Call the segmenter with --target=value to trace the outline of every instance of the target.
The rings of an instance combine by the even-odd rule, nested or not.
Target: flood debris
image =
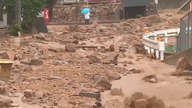
[[[155,96],[150,97],[146,95],[141,92],[137,92],[133,94],[132,93],[131,97],[126,97],[124,101],[124,103],[126,107],[135,108],[166,108],[165,104],[164,103],[161,99],[159,99]]]
[[[142,80],[143,81],[153,83],[158,83],[158,79],[156,75],[154,74],[150,75],[148,75],[143,77]]]

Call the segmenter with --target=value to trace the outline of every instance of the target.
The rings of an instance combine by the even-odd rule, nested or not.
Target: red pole
[[[49,22],[49,10],[50,9],[46,8],[44,10],[44,15],[45,23],[48,24]]]

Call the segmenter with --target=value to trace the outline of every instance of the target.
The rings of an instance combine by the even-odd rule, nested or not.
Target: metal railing
[[[178,33],[179,35],[180,29],[178,28],[173,28],[175,29],[170,29],[157,31],[151,32],[144,34],[143,39],[143,43],[148,53],[154,53],[156,57],[156,59],[164,60],[162,59],[164,59],[165,47],[168,42],[168,40],[166,40],[170,37],[174,37],[173,36],[177,37]],[[158,41],[157,38],[159,37],[163,37],[166,39],[163,41]]]

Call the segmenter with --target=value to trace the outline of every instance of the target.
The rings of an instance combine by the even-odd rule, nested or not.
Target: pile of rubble
[[[128,49],[134,46],[135,43],[141,43],[142,36],[147,26],[149,30],[162,29],[168,27],[172,27],[159,16],[149,16],[149,17],[133,20],[124,21],[118,24],[110,24],[102,25],[95,22],[91,25],[82,26],[78,25],[59,27],[50,27],[51,32],[47,34],[41,34],[23,37],[19,40],[14,38],[4,38],[0,40],[1,45],[0,48],[2,51],[0,54],[0,59],[6,59],[13,60],[11,79],[0,81],[0,87],[2,87],[2,93],[0,92],[3,96],[13,96],[18,93],[22,93],[22,101],[31,104],[38,104],[47,108],[71,108],[75,107],[79,108],[87,102],[90,103],[96,101],[85,97],[77,96],[80,92],[101,92],[106,90],[110,90],[112,86],[111,81],[121,79],[121,74],[124,75],[132,73],[142,73],[143,71],[139,69],[128,70],[122,67],[118,67],[118,57],[125,57],[124,52]],[[130,102],[126,101],[127,107],[136,108],[142,108],[135,105],[140,102],[145,104],[142,105],[147,105],[149,104],[153,106],[149,101],[155,101],[152,103],[161,102],[154,97],[150,98],[137,97],[132,99]],[[117,36],[121,37],[118,42],[117,46],[115,42],[109,45],[102,44],[109,41],[116,41]],[[1,106],[6,107],[11,106],[10,101],[6,101],[6,104],[3,99]],[[125,66],[133,63],[128,61],[123,65]],[[163,23],[163,26],[158,26],[159,23]],[[128,56],[128,58],[139,59]],[[95,39],[95,42],[91,39]],[[112,106],[107,108],[113,108]]]

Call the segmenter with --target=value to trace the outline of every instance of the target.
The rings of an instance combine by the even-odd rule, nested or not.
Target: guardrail
[[[147,33],[143,35],[143,43],[148,53],[154,53],[156,57],[156,59],[158,59],[163,60],[164,58],[165,46],[168,42],[168,37],[174,36],[178,36],[179,32],[180,32],[180,28],[173,28],[175,29],[171,29],[156,31]],[[165,37],[164,41],[158,41],[157,38],[160,37]]]

